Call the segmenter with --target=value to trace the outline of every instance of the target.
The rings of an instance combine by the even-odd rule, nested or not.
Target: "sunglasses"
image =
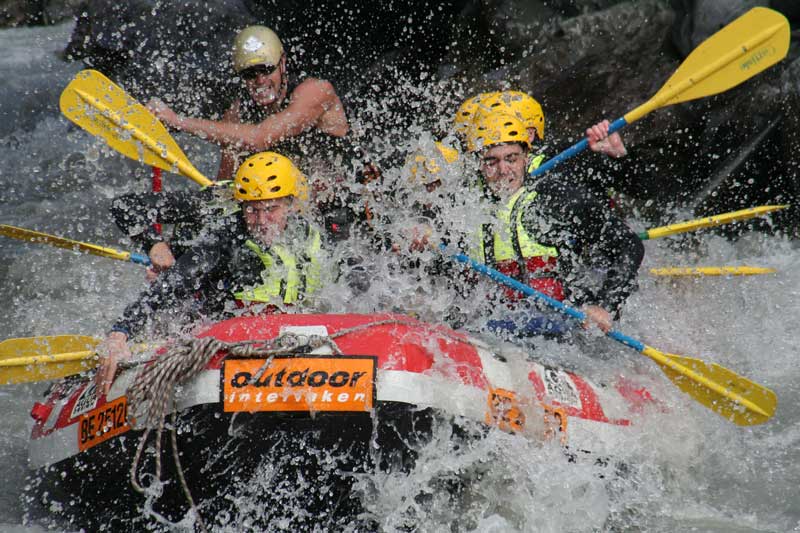
[[[268,76],[275,72],[277,65],[255,65],[257,66],[250,67],[244,70],[239,73],[240,78],[246,81],[251,81],[256,79],[260,75],[264,75]]]

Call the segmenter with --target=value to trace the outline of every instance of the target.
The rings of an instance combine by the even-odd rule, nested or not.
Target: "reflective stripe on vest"
[[[285,304],[293,304],[319,289],[321,285],[319,259],[321,248],[321,237],[317,230],[309,227],[304,252],[298,257],[289,249],[280,245],[274,245],[265,252],[255,242],[248,240],[244,243],[248,248],[258,255],[265,268],[261,273],[263,283],[257,287],[233,294],[236,299],[251,302],[274,302],[277,297]]]

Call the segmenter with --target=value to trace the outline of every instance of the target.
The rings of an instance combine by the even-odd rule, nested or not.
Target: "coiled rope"
[[[274,356],[302,353],[328,346],[335,355],[343,354],[333,340],[354,332],[384,325],[399,325],[420,326],[419,322],[412,320],[389,319],[367,323],[341,330],[328,336],[308,335],[286,332],[270,340],[253,340],[229,343],[210,337],[179,340],[168,347],[166,352],[141,367],[127,393],[129,410],[133,419],[131,424],[138,428],[144,428],[144,432],[140,438],[130,473],[131,484],[138,493],[146,494],[146,490],[139,481],[138,472],[144,450],[151,436],[155,430],[155,471],[152,476],[160,483],[162,471],[162,439],[168,413],[172,413],[172,421],[170,429],[172,453],[180,484],[191,510],[194,514],[202,531],[207,531],[187,483],[180,462],[177,441],[177,408],[175,400],[175,389],[201,372],[218,353],[227,352],[226,358],[266,357],[264,370]],[[438,330],[439,335],[461,342],[470,343],[466,339]],[[261,372],[257,372],[253,379],[258,379]]]

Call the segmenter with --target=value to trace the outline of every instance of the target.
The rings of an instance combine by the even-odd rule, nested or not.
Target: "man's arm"
[[[613,215],[601,200],[582,187],[568,183],[564,176],[553,176],[542,180],[535,187],[540,194],[523,216],[523,223],[528,231],[543,243],[555,246],[559,251],[559,269],[563,271],[566,288],[572,299],[576,304],[598,306],[616,313],[626,299],[636,287],[636,278],[645,250],[641,241],[625,222]]]
[[[263,151],[285,138],[291,138],[316,125],[327,111],[342,105],[331,83],[325,80],[307,79],[292,92],[290,104],[285,110],[270,116],[260,123],[255,125],[184,117],[180,117],[159,100],[152,100],[148,105],[160,119],[175,128],[193,134],[224,147],[236,147],[251,151]],[[331,124],[332,131],[345,135],[349,126],[345,124]]]
[[[210,274],[222,263],[222,251],[216,246],[204,244],[191,249],[178,258],[173,268],[163,273],[157,282],[151,284],[139,297],[136,301],[126,307],[120,320],[115,323],[111,330],[125,332],[129,337],[133,336],[143,330],[149,319],[157,312],[177,306],[206,285]]]
[[[142,330],[148,321],[156,312],[179,305],[183,301],[190,297],[201,287],[208,284],[209,274],[223,262],[221,248],[212,244],[205,246],[197,246],[179,258],[174,268],[167,271],[155,282],[150,284],[137,300],[126,308],[121,319],[114,324],[111,331],[98,349],[100,359],[95,377],[96,386],[103,394],[107,394],[117,370],[119,363],[130,358],[130,351],[127,345],[127,341]]]
[[[122,232],[147,251],[151,249],[155,244],[162,241],[162,237],[152,228],[155,223],[173,224],[180,223],[186,223],[199,224],[205,215],[203,210],[205,204],[213,199],[213,192],[211,188],[200,191],[175,191],[167,193],[131,193],[119,196],[112,201],[110,212],[113,219]]]

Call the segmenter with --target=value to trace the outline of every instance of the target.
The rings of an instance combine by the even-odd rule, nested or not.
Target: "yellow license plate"
[[[259,411],[280,412],[291,411],[358,412],[371,411],[375,402],[375,381],[377,358],[373,356],[294,356],[268,359],[228,359],[223,363],[222,384],[224,412],[254,412]]]
[[[78,442],[80,451],[84,451],[125,432],[130,429],[127,419],[127,398],[123,396],[81,415],[78,424]]]

